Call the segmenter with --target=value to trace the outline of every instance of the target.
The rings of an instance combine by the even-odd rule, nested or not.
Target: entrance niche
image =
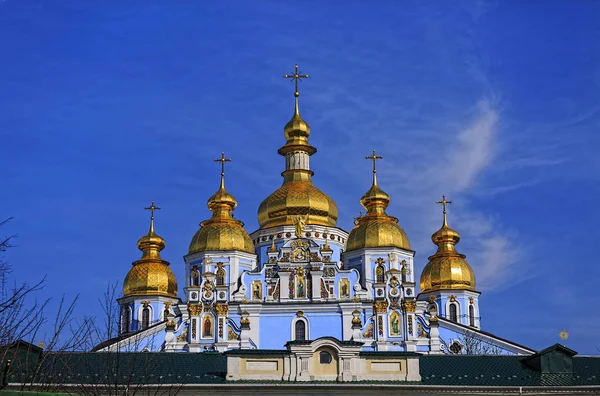
[[[336,380],[338,376],[338,358],[337,351],[330,347],[321,347],[314,352],[312,360],[312,375],[315,380]]]

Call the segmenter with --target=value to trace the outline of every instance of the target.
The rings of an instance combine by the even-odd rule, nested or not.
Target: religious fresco
[[[389,322],[389,333],[390,337],[401,336],[401,317],[399,313],[395,311],[390,314],[388,324]]]
[[[206,315],[202,316],[201,323],[201,337],[204,339],[209,338],[213,338],[214,336],[214,320],[211,314],[204,314]]]
[[[349,279],[345,278],[344,278],[340,280],[339,285],[339,294],[340,298],[349,298],[350,296],[350,283]]]
[[[297,286],[296,291],[297,289],[297,297],[300,298],[305,298],[306,294],[306,283],[304,275],[304,268],[300,267],[296,270],[297,274],[296,281]]]
[[[261,281],[254,281],[253,280],[251,290],[252,288],[252,300],[262,300],[262,285]]]

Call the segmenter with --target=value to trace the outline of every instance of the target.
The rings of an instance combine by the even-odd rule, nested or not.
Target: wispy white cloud
[[[393,183],[393,194],[405,195],[410,194],[417,198],[411,205],[409,221],[423,226],[414,228],[420,229],[427,224],[427,231],[420,232],[422,238],[439,227],[440,212],[432,207],[433,200],[444,193],[456,202],[450,214],[452,225],[463,235],[463,246],[457,249],[470,252],[468,259],[475,269],[479,290],[487,290],[502,287],[524,254],[522,247],[518,245],[501,221],[477,209],[473,203],[468,202],[470,196],[483,184],[488,171],[498,159],[498,145],[501,111],[498,105],[487,99],[480,99],[470,112],[472,117],[464,126],[444,129],[438,135],[438,139],[431,139],[428,143],[429,149],[434,153],[431,157],[435,159],[422,164],[419,171],[411,175],[412,182],[409,187]],[[424,246],[427,252],[432,248],[429,242],[429,248]],[[424,242],[416,241],[419,246]]]

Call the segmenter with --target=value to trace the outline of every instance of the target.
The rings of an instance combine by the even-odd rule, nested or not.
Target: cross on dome
[[[155,210],[159,210],[162,208],[155,206],[154,201],[153,199],[150,206],[143,209],[148,210],[150,210],[151,214],[151,219],[150,232],[154,232],[154,214]]]
[[[442,200],[441,201],[437,201],[436,204],[441,204],[443,207],[443,226],[447,226],[447,217],[446,215],[447,211],[447,207],[446,209],[447,204],[452,204],[452,201],[447,201],[445,196],[443,193],[442,198]]]
[[[285,74],[283,77],[287,79],[294,80],[295,84],[295,90],[294,94],[295,98],[295,116],[299,117],[299,106],[298,99],[299,95],[298,84],[300,80],[300,79],[304,79],[309,78],[309,75],[305,74],[301,74],[301,73],[297,64],[296,63],[294,72],[291,73],[293,74]]]
[[[310,78],[309,77],[309,75],[305,74],[300,74],[303,72],[299,72],[299,68],[297,64],[295,66],[295,71],[290,74],[285,74],[283,77],[287,79],[294,80],[295,82],[295,91],[294,95],[297,97],[299,96],[298,83],[300,79]]]
[[[372,160],[373,164],[373,185],[375,185],[377,184],[376,175],[376,161],[384,158],[385,157],[376,155],[376,151],[374,148],[372,151],[372,155],[364,157],[366,158],[364,159]]]
[[[232,159],[230,158],[225,158],[225,155],[223,151],[220,158],[212,160],[215,162],[220,162],[221,164],[221,187],[224,188],[224,183],[225,167],[225,163],[228,162],[232,162]]]

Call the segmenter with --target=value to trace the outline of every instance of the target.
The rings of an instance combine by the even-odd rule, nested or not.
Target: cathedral
[[[415,252],[397,218],[387,213],[391,198],[377,182],[377,161],[383,158],[374,151],[366,159],[372,161],[372,181],[359,201],[367,212],[354,220],[354,226],[349,232],[337,226],[338,210],[336,203],[313,183],[309,160],[318,150],[309,143],[310,127],[300,115],[298,81],[309,76],[301,74],[296,66],[295,71],[283,77],[295,80],[295,106],[292,118],[285,126],[279,154],[285,159],[282,185],[263,200],[258,209],[259,229],[249,234],[233,213],[238,203],[225,187],[225,164],[230,161],[223,152],[217,160],[221,166],[220,184],[207,203],[210,215],[191,238],[185,261],[185,279],[176,279],[169,263],[160,257],[166,243],[155,231],[154,214],[158,207],[152,203],[147,209],[151,212],[149,232],[137,241],[143,256],[133,263],[123,282],[123,296],[117,300],[121,308],[119,336],[98,346],[97,351],[230,352],[234,350],[278,350],[287,345],[301,345],[320,339],[329,339],[353,349],[356,345],[362,353],[388,352],[430,354],[463,354],[470,338],[506,355],[531,355],[533,350],[481,330],[480,302],[475,275],[465,256],[456,249],[461,235],[448,225],[446,196],[436,203],[441,204],[440,227],[431,237],[434,247],[421,274],[414,274]]]

